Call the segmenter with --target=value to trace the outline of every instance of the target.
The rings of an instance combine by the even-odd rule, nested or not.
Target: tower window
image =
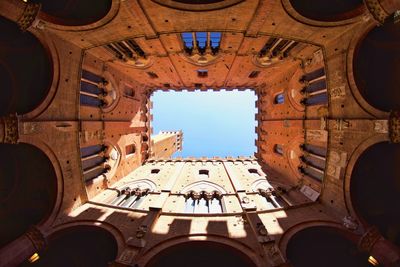
[[[278,94],[277,94],[274,99],[274,104],[283,104],[284,102],[284,94],[283,92]]]
[[[259,176],[260,175],[257,169],[248,169],[248,172],[253,175]]]
[[[153,79],[159,78],[158,77],[158,75],[156,73],[149,71],[150,72],[146,72],[149,77]]]
[[[135,145],[133,144],[129,144],[131,145],[127,145],[125,148],[126,156],[133,155],[136,151]]]
[[[274,147],[274,151],[276,154],[283,155],[283,149],[282,145],[278,144],[275,144]]]
[[[255,78],[259,76],[260,71],[252,71],[249,75],[248,77],[251,78]]]
[[[208,70],[204,69],[200,69],[202,70],[197,70],[198,77],[202,78],[207,77],[208,77]]]

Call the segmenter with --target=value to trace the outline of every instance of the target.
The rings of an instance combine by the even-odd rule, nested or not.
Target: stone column
[[[18,118],[16,114],[13,114],[8,116],[0,117],[0,143],[13,144],[17,144],[18,142],[19,135],[18,130]]]
[[[371,227],[373,228],[368,229],[360,239],[358,245],[359,249],[368,253],[378,261],[380,265],[388,267],[395,267],[400,265],[400,250],[393,244],[389,241],[385,239],[381,235],[376,227]]]
[[[25,234],[10,243],[4,247],[0,251],[0,267],[11,267],[18,266],[24,261],[33,255],[33,254],[38,252],[45,248],[47,243],[45,238],[43,234],[39,229],[35,227],[31,227]]]

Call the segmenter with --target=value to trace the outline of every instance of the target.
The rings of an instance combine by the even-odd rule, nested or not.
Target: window
[[[253,175],[256,176],[260,176],[260,175],[257,169],[248,169],[248,172]]]
[[[221,202],[221,198],[222,198],[220,193],[216,191],[208,193],[204,191],[200,192],[190,191],[185,197],[186,201],[185,202],[185,213],[193,213],[197,214],[206,213],[223,213],[222,203]]]
[[[275,144],[274,147],[274,151],[276,154],[283,155],[283,149],[282,145],[278,144]]]
[[[127,145],[125,148],[126,156],[132,155],[136,152],[136,148],[134,144],[129,144],[131,145]]]
[[[124,95],[128,97],[134,97],[135,95],[135,91],[131,88],[127,86],[125,86],[124,91]]]
[[[266,202],[268,209],[272,209],[281,208],[287,206],[286,202],[280,197],[272,187],[265,189],[258,189],[258,191],[259,195],[263,197]]]
[[[249,75],[248,77],[250,78],[254,78],[258,77],[258,76],[260,72],[261,71],[252,71]]]
[[[284,94],[283,92],[278,94],[274,97],[274,104],[283,104],[284,102]]]
[[[220,46],[221,38],[222,35],[221,32],[185,32],[181,34],[185,52],[191,55],[194,51],[201,54],[206,54],[207,48],[211,49],[212,54],[216,54],[219,50]]]
[[[151,174],[158,174],[160,171],[160,169],[152,169],[151,172]]]
[[[157,77],[159,76],[155,73],[150,71],[151,72],[146,72],[149,77],[153,79],[159,78]]]
[[[128,39],[123,41],[111,43],[105,46],[106,49],[113,54],[117,58],[123,61],[127,61],[128,59],[135,60],[139,58],[143,58],[145,57],[145,53],[135,41],[131,39]]]
[[[107,95],[103,88],[108,82],[106,81],[100,76],[86,70],[82,70],[81,84],[80,91],[80,105],[86,106],[99,107],[103,106],[106,104],[104,101],[102,96]]]
[[[105,152],[107,148],[101,145],[93,145],[95,146],[84,147],[80,149],[81,153],[81,162],[83,173],[84,180],[87,181],[91,180],[107,172],[109,168],[105,165],[106,159]]]
[[[209,170],[202,169],[201,171],[200,169],[198,173],[199,179],[208,179],[209,177]]]
[[[150,190],[147,188],[142,189],[140,188],[134,188],[126,187],[118,193],[117,197],[113,199],[110,203],[110,205],[123,207],[128,208],[139,208],[139,207],[144,200],[145,198],[148,194]]]
[[[200,69],[202,70],[197,70],[197,73],[198,77],[203,78],[208,77],[208,70],[204,69]]]

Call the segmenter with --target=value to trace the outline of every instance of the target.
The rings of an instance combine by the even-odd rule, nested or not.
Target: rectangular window
[[[129,156],[135,154],[136,150],[135,145],[133,144],[129,144],[131,145],[127,145],[125,148],[126,156]]]
[[[199,69],[201,70],[197,70],[198,77],[203,78],[208,77],[208,70],[204,69]]]

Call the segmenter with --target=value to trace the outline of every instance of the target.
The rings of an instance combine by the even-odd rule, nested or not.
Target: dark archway
[[[38,3],[42,4],[41,11],[45,13],[46,17],[45,19],[53,23],[62,25],[71,26],[78,26],[87,25],[95,22],[101,19],[106,16],[110,9],[112,4],[112,0],[56,0],[33,0],[30,2]]]
[[[369,267],[373,266],[368,261],[368,255],[359,252],[355,244],[351,241],[345,238],[342,233],[339,232],[332,228],[320,226],[322,227],[311,227],[297,232],[290,240],[288,244],[286,253],[289,261],[295,267],[339,267]]]
[[[353,61],[353,69],[355,81],[360,93],[369,104],[378,109],[385,111],[400,109],[400,92],[399,88],[400,80],[400,24],[390,20],[383,25],[373,28],[360,42],[356,48]]]
[[[40,258],[32,264],[27,262],[26,262],[21,266],[37,266],[48,267],[52,266],[67,267],[79,267],[83,266],[88,267],[105,267],[115,260],[118,252],[118,247],[117,242],[112,234],[106,230],[102,228],[94,226],[76,226],[58,232],[51,236],[49,240],[48,248],[39,254]]]
[[[221,243],[206,241],[193,241],[171,246],[163,250],[152,258],[145,267],[167,267],[171,266],[180,267],[185,267],[189,266],[193,267],[216,266],[245,267],[255,267],[255,265],[249,257],[240,251],[230,246]]]
[[[30,226],[38,224],[45,220],[51,213],[55,204],[57,192],[57,178],[52,163],[42,151],[31,145],[21,143],[17,145],[0,144],[0,237],[0,248],[17,238],[26,232]]]
[[[45,98],[49,91],[52,81],[52,61],[50,56],[38,39],[32,34],[28,32],[22,32],[16,23],[10,21],[4,18],[0,18],[0,79],[2,83],[2,87],[0,101],[0,116],[6,115],[12,113],[25,114],[37,107]]]
[[[294,9],[301,15],[307,18],[319,21],[338,21],[348,19],[356,16],[360,14],[362,10],[363,4],[363,0],[332,0],[328,1],[312,0],[289,0]]]
[[[359,158],[356,163],[352,172],[350,187],[350,191],[353,205],[357,213],[366,221],[371,225],[377,226],[383,236],[389,240],[400,246],[400,206],[396,203],[400,203],[400,166],[399,162],[400,156],[400,144],[392,144],[388,142],[382,142],[369,147]]]

